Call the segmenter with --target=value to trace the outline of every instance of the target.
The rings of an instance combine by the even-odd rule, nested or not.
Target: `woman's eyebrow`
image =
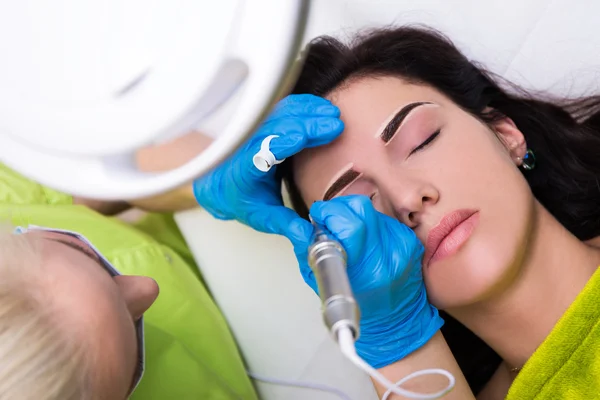
[[[420,106],[433,103],[429,102],[413,102],[415,103],[410,103],[401,108],[388,123],[382,131],[378,136],[382,139],[384,143],[388,143],[392,139],[399,128],[408,115],[415,109]]]
[[[337,179],[334,182],[326,191],[323,197],[324,202],[332,198],[338,193],[349,185],[354,181],[360,177],[361,173],[358,172],[351,168],[345,172]]]
[[[391,140],[401,125],[411,112],[418,107],[423,105],[434,104],[430,102],[413,102],[402,107],[392,118],[386,125],[384,129],[377,135],[386,143]],[[329,200],[354,181],[360,177],[361,173],[358,172],[351,168],[332,183],[323,196],[323,200],[325,201]]]

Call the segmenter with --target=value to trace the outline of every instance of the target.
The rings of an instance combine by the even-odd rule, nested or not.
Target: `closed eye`
[[[409,155],[411,155],[423,149],[439,136],[442,130],[438,130],[431,135],[423,142],[421,144],[411,151]]]

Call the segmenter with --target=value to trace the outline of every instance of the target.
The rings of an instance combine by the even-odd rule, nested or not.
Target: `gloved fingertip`
[[[284,98],[277,103],[274,108],[271,117],[277,117],[294,115],[298,116],[303,115],[339,116],[339,111],[336,111],[337,107],[333,106],[331,102],[324,98],[310,94],[292,94]]]
[[[294,104],[305,104],[309,103],[320,104],[330,104],[329,100],[322,97],[311,94],[305,93],[300,94],[291,94],[285,97],[284,99],[280,100],[279,104],[285,104],[283,105]]]
[[[332,104],[330,105],[325,105],[319,106],[315,109],[315,113],[319,115],[319,116],[330,117],[339,117],[341,113],[338,107],[337,107]]]
[[[338,118],[322,118],[318,120],[319,126],[319,131],[321,135],[326,134],[329,136],[337,136],[342,132],[344,128],[344,124],[342,120]]]
[[[270,145],[271,151],[275,147],[289,146],[304,142],[306,138],[304,134],[300,133],[293,132],[275,137],[271,140]]]
[[[318,286],[313,272],[308,265],[304,265],[306,266],[300,268],[300,272],[306,284],[318,295]]]
[[[309,211],[309,214],[315,223],[323,225],[324,224],[325,214],[323,209],[326,203],[327,202],[321,201],[317,201],[312,204]]]
[[[332,129],[337,132],[338,130],[339,132],[343,131],[344,127],[344,123],[341,119],[337,118],[335,120],[334,118],[332,125]]]
[[[287,236],[294,246],[308,246],[310,242],[314,229],[311,223],[306,220],[299,217],[290,222],[286,236]]]
[[[338,118],[324,118],[322,117],[317,119],[315,127],[309,131],[309,136],[305,147],[318,147],[330,143],[339,137],[342,133],[344,129],[344,122]]]
[[[301,133],[291,133],[279,136],[272,139],[269,145],[270,151],[272,152],[276,159],[280,161],[293,155],[300,151],[304,146],[306,140],[306,136]]]
[[[204,192],[204,188],[206,187],[207,183],[203,178],[199,178],[193,182],[192,188],[195,200],[200,206],[205,207],[205,200],[206,200]]]
[[[365,195],[353,195],[351,196],[347,196],[347,204],[353,211],[359,215],[363,215],[369,212],[374,209],[373,203],[369,197]]]

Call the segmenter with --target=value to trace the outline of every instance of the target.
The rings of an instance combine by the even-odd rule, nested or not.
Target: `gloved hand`
[[[329,201],[314,203],[309,213],[316,223],[328,229],[340,242],[347,252],[349,280],[361,312],[360,335],[356,345],[357,353],[374,368],[380,368],[399,360],[421,347],[441,328],[443,322],[437,310],[428,301],[422,274],[421,263],[424,249],[412,230],[395,219],[376,211],[368,197],[355,195],[335,198]],[[296,252],[303,276],[309,285],[316,291],[316,280],[306,260],[306,247],[302,251],[298,245]]]
[[[312,232],[312,226],[305,220],[299,217],[296,212],[284,206],[281,194],[281,183],[275,176],[277,166],[272,167],[268,172],[262,172],[253,163],[253,157],[260,150],[263,140],[270,135],[279,135],[270,141],[270,150],[278,161],[296,154],[305,148],[319,146],[331,142],[342,132],[343,128],[339,109],[326,99],[311,95],[290,95],[279,102],[272,113],[245,146],[229,159],[210,173],[194,182],[194,192],[198,203],[215,217],[226,220],[235,219],[261,232],[281,234],[288,237],[294,243],[295,238],[303,239]]]

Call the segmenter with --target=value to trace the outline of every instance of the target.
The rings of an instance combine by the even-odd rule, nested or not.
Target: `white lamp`
[[[154,195],[177,187],[203,174],[233,152],[246,139],[292,79],[308,11],[308,0],[214,1],[192,0],[19,0],[0,3],[0,122],[0,161],[38,182],[75,195],[100,199],[129,199]],[[136,149],[170,139],[197,129],[205,124],[211,125],[215,140],[206,150],[184,165],[168,172],[153,174],[140,172],[134,167],[133,156]]]

